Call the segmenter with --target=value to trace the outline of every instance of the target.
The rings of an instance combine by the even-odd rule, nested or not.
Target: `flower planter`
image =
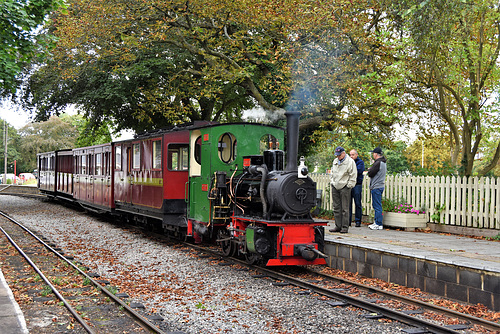
[[[383,226],[389,226],[408,229],[425,228],[427,224],[428,219],[427,218],[427,214],[417,214],[403,213],[387,212],[383,212]]]

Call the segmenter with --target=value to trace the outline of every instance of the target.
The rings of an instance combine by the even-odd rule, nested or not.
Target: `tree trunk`
[[[488,165],[478,172],[479,176],[483,176],[485,175],[495,167],[498,163],[500,156],[500,140],[499,142],[494,155],[492,159]]]

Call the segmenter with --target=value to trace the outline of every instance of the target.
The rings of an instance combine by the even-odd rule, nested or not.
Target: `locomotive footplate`
[[[249,223],[257,223],[264,224],[270,226],[278,226],[298,224],[302,225],[319,226],[327,226],[329,221],[323,220],[315,220],[311,222],[304,222],[304,220],[298,219],[297,221],[291,220],[267,220],[260,218],[252,218],[244,216],[232,216],[231,219],[236,220],[243,221]]]
[[[267,261],[266,266],[299,265],[326,264],[325,257],[323,253],[324,245],[324,228],[327,224],[327,221],[316,221],[312,222],[296,221],[284,221],[254,219],[247,217],[232,216],[232,225],[240,231],[246,233],[246,246],[250,252],[262,255]]]

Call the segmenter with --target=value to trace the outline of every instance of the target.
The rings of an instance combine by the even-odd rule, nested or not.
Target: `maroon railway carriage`
[[[65,149],[67,150],[50,151],[52,152],[41,153],[37,155],[39,173],[38,182],[38,188],[42,191],[52,196],[71,197],[72,193],[72,180],[73,164],[72,149]]]
[[[165,223],[165,228],[175,229],[173,226],[182,224],[187,209],[186,198],[188,175],[188,165],[189,131],[180,129],[158,134],[149,134],[130,140],[113,143],[114,161],[114,192],[115,210],[132,214],[134,219],[146,222],[149,217]]]
[[[148,223],[150,218],[155,219],[158,225],[177,234],[180,226],[185,226],[187,207],[189,144],[190,136],[188,127],[155,134],[147,134],[134,139],[88,147],[56,151],[38,154],[38,165],[40,174],[38,187],[41,191],[55,197],[72,199],[88,209],[96,211],[123,214],[137,222]]]

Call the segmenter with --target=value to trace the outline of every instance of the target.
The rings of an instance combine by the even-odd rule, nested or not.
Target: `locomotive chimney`
[[[297,111],[286,111],[285,114],[287,118],[287,142],[286,171],[289,172],[297,172],[298,143],[299,137],[299,118],[301,113]]]

